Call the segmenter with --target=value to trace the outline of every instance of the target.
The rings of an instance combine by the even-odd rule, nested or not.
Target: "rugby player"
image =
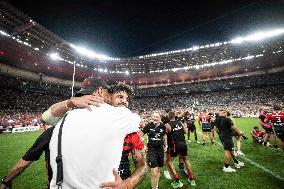
[[[262,144],[264,142],[265,132],[260,130],[258,126],[255,126],[251,132],[250,130],[250,133],[252,137],[254,142],[256,143],[260,143]]]
[[[272,125],[275,131],[275,133],[280,140],[281,142],[281,147],[284,153],[284,111],[281,111],[281,107],[278,105],[274,105],[273,109],[275,110],[271,113],[266,115],[265,122],[271,122]]]
[[[276,138],[273,131],[271,123],[265,122],[265,119],[267,115],[267,110],[263,108],[260,108],[259,120],[258,118],[260,126],[262,126],[266,133],[263,144],[264,146],[268,146],[270,145],[268,141],[268,137],[269,139],[270,137],[271,143],[275,148],[279,148],[278,147],[275,142],[276,142]]]
[[[170,122],[165,125],[166,128],[168,133],[169,148],[169,152],[170,156],[168,160],[168,164],[174,176],[175,181],[171,184],[173,188],[181,188],[184,184],[180,181],[179,176],[175,169],[173,162],[174,158],[178,156],[182,159],[185,164],[186,169],[189,175],[188,180],[191,185],[192,186],[196,186],[195,180],[193,179],[193,175],[191,165],[189,161],[187,159],[187,147],[185,139],[184,134],[187,134],[188,131],[186,125],[184,124],[180,121],[175,119],[175,113],[173,112],[169,112],[169,116]]]
[[[224,147],[225,152],[224,156],[224,164],[223,171],[226,172],[235,172],[237,171],[229,166],[230,158],[232,158],[235,164],[236,169],[237,168],[240,168],[245,165],[244,164],[244,163],[239,161],[235,158],[234,151],[234,146],[232,138],[233,130],[236,134],[237,132],[237,135],[242,136],[242,134],[234,125],[231,119],[227,117],[227,111],[223,110],[220,111],[220,116],[216,118],[215,123],[216,128],[222,143]]]
[[[202,130],[202,145],[205,145],[206,135],[206,133],[209,133],[209,137],[212,145],[213,144],[215,143],[212,132],[213,126],[212,128],[211,121],[211,117],[207,114],[207,110],[203,110],[201,114],[199,115],[198,122],[199,125]]]
[[[153,189],[157,189],[158,187],[160,174],[160,170],[164,165],[164,153],[167,149],[167,143],[166,130],[164,125],[161,121],[161,117],[159,113],[155,112],[152,115],[152,119],[153,121],[146,125],[143,129],[143,133],[148,135],[148,141],[147,145],[148,151],[147,155],[148,165],[150,167],[151,171],[151,188]]]

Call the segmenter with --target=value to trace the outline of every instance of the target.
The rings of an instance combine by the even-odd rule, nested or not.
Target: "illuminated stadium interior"
[[[95,75],[104,79],[110,82],[116,82],[120,81],[132,85],[148,85],[171,84],[210,79],[232,75],[253,72],[270,68],[281,67],[283,63],[284,28],[274,28],[264,31],[258,31],[247,36],[243,36],[221,42],[212,42],[212,44],[202,44],[184,49],[126,58],[118,58],[108,57],[74,45],[66,41],[42,26],[31,18],[18,10],[8,3],[2,2],[0,7],[1,13],[0,17],[1,21],[0,32],[1,42],[0,46],[1,50],[0,58],[2,63],[29,71],[64,79],[71,80],[73,72],[73,65],[76,64],[76,80],[80,81],[84,78]]]

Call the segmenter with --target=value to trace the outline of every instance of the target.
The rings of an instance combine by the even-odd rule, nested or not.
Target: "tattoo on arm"
[[[131,175],[130,177],[132,181],[133,187],[137,186],[145,177],[147,172],[146,157],[146,155],[144,149],[134,149],[136,150],[132,150],[132,154],[133,160],[135,164],[136,168],[135,169]]]

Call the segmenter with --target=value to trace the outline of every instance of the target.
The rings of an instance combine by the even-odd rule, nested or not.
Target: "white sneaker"
[[[229,172],[227,173],[231,172],[235,172],[237,171],[229,166],[228,168],[224,167],[223,166],[223,171],[225,172]]]
[[[171,175],[170,175],[169,171],[164,171],[164,177],[170,180],[171,179]]]
[[[240,168],[244,166],[244,163],[239,161],[238,165],[237,163],[235,163],[235,167],[238,168]]]
[[[246,155],[242,152],[240,151],[239,151],[237,151],[237,155],[244,156]]]
[[[238,153],[234,151],[234,156],[238,156]]]
[[[189,143],[191,143],[191,140],[188,140]]]
[[[197,141],[194,143],[201,144],[199,143],[201,142]]]

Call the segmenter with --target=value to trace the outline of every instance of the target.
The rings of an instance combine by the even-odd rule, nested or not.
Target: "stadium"
[[[281,106],[283,112],[284,102],[284,26],[255,31],[233,38],[222,41],[213,41],[184,48],[120,58],[107,56],[71,43],[48,29],[6,1],[0,1],[0,79],[1,92],[0,111],[0,176],[4,177],[14,165],[48,126],[41,123],[41,114],[54,104],[71,98],[79,91],[85,78],[92,77],[102,79],[109,84],[123,83],[132,87],[133,95],[128,108],[133,112],[139,113],[143,119],[149,120],[154,111],[163,114],[170,109],[180,113],[188,110],[193,111],[196,118],[195,123],[199,142],[203,131],[198,127],[197,118],[203,109],[215,115],[219,110],[224,109],[230,112],[237,126],[248,139],[242,141],[242,151],[245,155],[236,157],[246,165],[235,173],[224,173],[222,169],[224,161],[224,151],[220,140],[215,133],[216,144],[212,145],[208,142],[203,145],[186,140],[189,161],[191,162],[197,189],[216,188],[284,188],[284,154],[281,148],[281,140],[276,136],[276,144],[279,148],[270,147],[255,143],[250,135],[251,130],[256,126],[260,127],[259,120],[260,108],[265,108],[271,113],[275,105]],[[36,161],[19,176],[13,180],[13,188],[44,188],[47,182],[44,157],[42,156],[39,161]],[[159,184],[159,189],[165,189],[171,188],[172,181],[164,177],[162,167]],[[151,171],[147,170],[146,178],[135,188],[141,189],[151,188]],[[184,188],[192,188],[185,177],[179,176]],[[135,166],[130,157],[132,172]],[[178,166],[179,160],[175,159],[174,166]]]

